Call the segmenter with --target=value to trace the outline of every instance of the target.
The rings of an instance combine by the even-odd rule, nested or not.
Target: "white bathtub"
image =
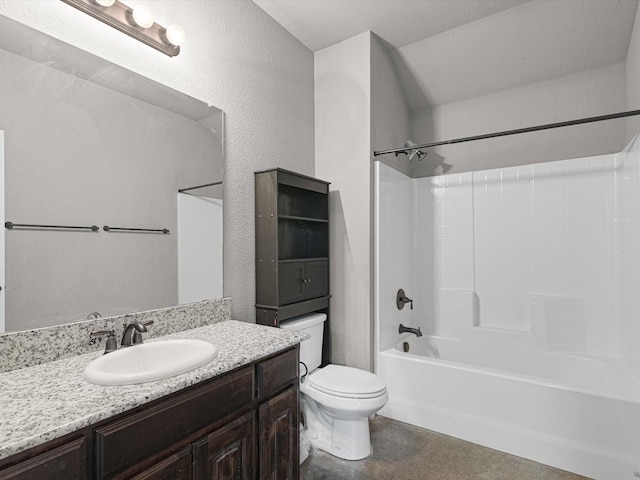
[[[503,344],[484,344],[427,336],[419,338],[407,338],[395,347],[381,352],[377,364],[378,373],[387,384],[390,400],[379,414],[600,480],[637,480],[640,476],[640,386],[623,364],[613,359],[599,359],[530,349]],[[409,353],[403,351],[403,342],[409,342]]]

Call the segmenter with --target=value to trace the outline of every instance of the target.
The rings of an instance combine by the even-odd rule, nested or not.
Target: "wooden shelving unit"
[[[278,327],[281,321],[304,314],[319,311],[329,315],[330,292],[329,287],[329,208],[328,203],[329,183],[320,180],[283,169],[274,169],[255,173],[256,288],[256,323]],[[323,354],[323,364],[329,363],[329,317],[325,325],[325,346]]]

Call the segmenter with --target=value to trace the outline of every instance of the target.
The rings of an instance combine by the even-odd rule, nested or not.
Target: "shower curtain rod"
[[[407,153],[416,150],[432,147],[492,138],[531,132],[562,127],[582,124],[614,119],[640,115],[640,110],[633,110],[631,111],[623,112],[574,120],[529,127],[486,134],[430,143],[380,151],[374,151],[374,156],[376,156],[393,153]]]

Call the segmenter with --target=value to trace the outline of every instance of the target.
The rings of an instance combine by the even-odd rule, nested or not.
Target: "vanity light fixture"
[[[171,57],[178,55],[180,51],[180,46],[184,41],[184,31],[179,27],[174,25],[166,28],[154,22],[153,14],[147,7],[141,6],[134,9],[117,0],[60,0],[122,32]]]
[[[185,39],[185,34],[183,29],[177,25],[172,25],[166,28],[166,37],[168,42],[173,45],[177,46],[181,46]]]
[[[154,24],[154,20],[153,15],[151,11],[148,7],[144,6],[134,7],[132,14],[132,17],[135,24],[142,28],[146,29],[150,27]]]

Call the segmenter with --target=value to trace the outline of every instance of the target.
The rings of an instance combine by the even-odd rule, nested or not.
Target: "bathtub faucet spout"
[[[417,337],[421,337],[422,333],[419,326],[416,330],[416,328],[405,327],[404,325],[400,324],[399,327],[399,334],[406,333],[412,333],[416,335]]]

